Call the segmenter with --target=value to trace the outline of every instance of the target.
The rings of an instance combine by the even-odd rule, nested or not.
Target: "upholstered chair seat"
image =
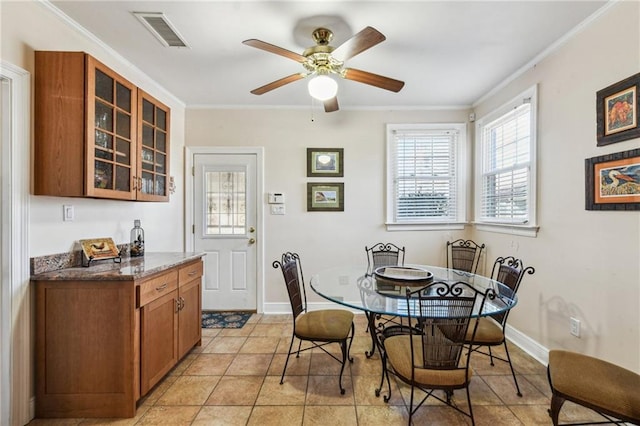
[[[567,400],[594,410],[599,413],[607,415],[626,422],[640,424],[640,375],[628,370],[597,358],[573,352],[561,350],[553,350],[549,353],[548,376],[549,382],[553,393],[550,412],[554,425],[558,424],[559,413],[563,403]]]
[[[387,352],[388,361],[396,372],[405,377],[411,377],[412,363],[410,338],[414,339],[414,359],[423,359],[422,349],[421,336],[417,335],[396,335],[385,340],[385,348]],[[435,387],[443,387],[460,388],[465,386],[472,377],[472,369],[465,370],[462,364],[459,369],[438,370],[433,368],[415,368],[415,381],[419,383],[427,383]]]
[[[337,309],[327,309],[319,311],[312,311],[300,314],[295,321],[295,336],[303,340],[309,340],[328,341],[335,340],[337,341],[346,339],[350,334],[354,316],[353,312]]]
[[[497,322],[487,317],[483,317],[478,319],[474,319],[473,321],[478,321],[475,337],[473,339],[474,344],[481,345],[498,345],[502,343],[504,336],[502,328]],[[467,332],[467,340],[471,342],[474,324],[472,323]]]

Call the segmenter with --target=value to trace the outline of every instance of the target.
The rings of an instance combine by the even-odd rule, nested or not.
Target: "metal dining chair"
[[[494,358],[508,363],[514,380],[518,397],[522,396],[516,377],[509,353],[505,335],[505,330],[510,310],[497,314],[477,319],[478,325],[475,336],[468,335],[467,342],[470,346],[472,352],[477,352],[490,357],[491,362],[491,366],[494,366]],[[506,257],[498,257],[494,263],[492,271],[491,278],[506,285],[516,294],[525,274],[535,274],[535,270],[532,266],[524,267],[522,261],[512,256]],[[501,345],[505,348],[506,359],[495,355],[490,348]],[[488,348],[488,353],[479,349],[484,347]]]
[[[447,241],[446,245],[447,249],[447,256],[446,267],[474,274],[476,274],[482,252],[485,248],[485,244],[480,245],[472,240],[459,239],[452,242]]]
[[[470,418],[473,426],[474,420],[469,388],[472,372],[469,363],[471,348],[465,344],[467,335],[474,335],[477,322],[471,321],[475,306],[481,313],[487,295],[462,282],[436,282],[417,290],[406,289],[406,302],[408,310],[408,320],[415,327],[408,327],[409,333],[387,337],[383,342],[387,363],[383,366],[388,384],[388,396],[384,396],[387,402],[391,393],[389,373],[411,386],[409,414],[408,424],[411,425],[413,414],[431,397],[438,400]],[[452,401],[453,390],[466,389],[468,412],[464,410]],[[416,403],[416,390],[422,391],[425,395]],[[445,399],[438,396],[436,390],[445,391]]]
[[[384,243],[380,242],[370,246],[365,246],[365,251],[367,255],[367,275],[371,276],[377,268],[388,266],[404,266],[405,246],[401,247],[391,243]],[[382,320],[379,326],[384,326],[390,322],[395,324],[402,325],[402,321],[398,322],[394,316],[384,316],[377,314],[374,319],[378,321]],[[369,329],[370,325],[368,325],[367,332]]]
[[[367,275],[372,275],[376,268],[387,266],[400,266],[404,265],[405,247],[400,247],[392,243],[377,243],[370,247],[365,245],[365,251],[367,255]]]
[[[345,394],[345,390],[342,384],[342,379],[346,361],[353,362],[349,354],[354,334],[353,312],[342,309],[329,309],[308,311],[305,285],[299,255],[295,253],[287,252],[282,255],[281,261],[275,260],[272,265],[274,269],[281,268],[286,285],[293,314],[293,331],[290,344],[282,374],[280,384],[283,384],[285,374],[291,353],[295,353],[298,358],[300,353],[317,347],[342,364],[339,379],[339,386],[341,394]],[[325,345],[336,343],[340,345],[342,357],[341,359],[325,349]],[[311,342],[311,347],[301,348],[302,341]],[[299,340],[297,349],[292,351],[295,338]]]

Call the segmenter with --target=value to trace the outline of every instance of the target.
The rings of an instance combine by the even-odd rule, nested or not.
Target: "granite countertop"
[[[120,263],[115,263],[112,258],[95,262],[88,267],[70,267],[32,275],[30,280],[39,281],[89,280],[98,280],[107,281],[140,279],[151,275],[200,258],[206,253],[192,252],[163,252],[157,253],[147,252],[141,257],[124,257]]]

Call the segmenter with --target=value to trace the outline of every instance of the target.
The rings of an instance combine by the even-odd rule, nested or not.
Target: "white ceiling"
[[[280,78],[303,70],[300,64],[284,57],[243,45],[242,40],[256,38],[298,53],[314,44],[310,32],[317,26],[327,26],[335,32],[331,45],[336,47],[366,26],[372,26],[384,34],[387,40],[347,61],[345,65],[405,81],[405,86],[398,94],[352,81],[341,80],[338,97],[341,109],[390,107],[403,108],[469,106],[534,60],[606,4],[605,0],[533,1],[333,1],[154,1],[53,1],[51,3],[189,106],[240,107],[283,107],[312,105],[303,79],[260,96],[249,94],[250,90]],[[166,48],[133,16],[134,12],[163,12],[191,48]]]

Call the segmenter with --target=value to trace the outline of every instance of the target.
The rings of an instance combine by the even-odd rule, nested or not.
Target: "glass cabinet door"
[[[150,201],[168,201],[169,167],[169,120],[170,112],[169,108],[142,90],[138,89],[138,113],[139,117],[138,138],[139,142],[138,181],[138,199]]]
[[[86,101],[88,114],[87,121],[87,195],[93,196],[126,199],[135,199],[134,181],[136,164],[135,157],[136,136],[135,132],[136,112],[136,89],[133,85],[89,56],[87,67],[89,86],[89,93]]]

